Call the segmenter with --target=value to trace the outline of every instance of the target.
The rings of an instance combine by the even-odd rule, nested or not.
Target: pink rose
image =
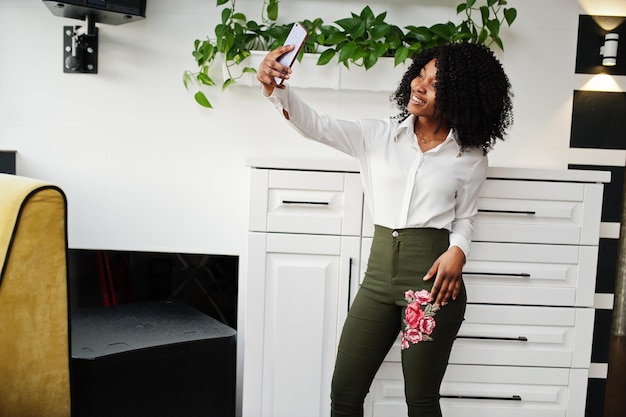
[[[405,312],[405,321],[408,326],[412,328],[417,328],[420,321],[425,313],[420,308],[419,304],[415,303],[411,303],[407,305]]]
[[[422,333],[416,329],[409,329],[404,332],[404,338],[410,343],[416,344],[422,341]]]
[[[421,290],[415,293],[415,295],[416,301],[420,303],[422,305],[426,305],[428,302],[430,297],[430,293],[426,290]]]
[[[419,325],[419,330],[424,333],[428,335],[430,335],[433,331],[436,325],[434,318],[431,316],[425,316],[420,320]]]
[[[401,350],[410,348],[409,347],[409,343],[407,339],[403,336],[401,342]]]
[[[407,301],[409,300],[413,301],[415,297],[414,292],[413,290],[407,290],[404,294],[404,296]]]

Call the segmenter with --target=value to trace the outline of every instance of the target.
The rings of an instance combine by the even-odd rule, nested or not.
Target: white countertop
[[[488,167],[488,178],[537,180],[591,183],[608,183],[611,179],[611,173],[607,171],[556,169],[532,168],[506,167]],[[246,165],[253,168],[323,171],[350,172],[359,172],[358,164],[352,157],[319,159],[275,157],[251,157],[246,159]]]

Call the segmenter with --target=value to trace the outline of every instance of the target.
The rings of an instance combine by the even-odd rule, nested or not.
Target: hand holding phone
[[[295,45],[293,50],[282,55],[278,58],[278,62],[291,68],[307,37],[307,31],[299,22],[295,22],[292,27],[283,45]],[[275,77],[275,81],[277,85],[281,85],[285,79],[279,77]]]

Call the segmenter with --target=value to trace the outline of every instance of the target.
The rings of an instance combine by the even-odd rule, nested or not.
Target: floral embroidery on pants
[[[432,341],[431,335],[436,325],[434,317],[439,309],[439,307],[428,302],[430,294],[427,290],[422,290],[415,292],[412,290],[407,290],[404,295],[407,302],[407,306],[405,310],[405,316],[403,320],[405,325],[401,339],[401,349],[405,349],[409,348],[411,344],[416,344],[423,341]]]

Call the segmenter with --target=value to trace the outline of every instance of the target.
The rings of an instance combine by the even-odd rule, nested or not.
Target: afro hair
[[[436,108],[440,111],[441,123],[446,122],[457,132],[458,138],[463,149],[480,148],[485,155],[492,149],[497,139],[504,140],[507,130],[513,122],[511,84],[500,63],[489,48],[481,44],[460,42],[441,45],[426,49],[414,56],[397,89],[389,98],[402,112],[396,117],[402,121],[409,116],[407,105],[411,96],[410,82],[416,78],[427,63],[435,58],[437,67],[436,84]]]

